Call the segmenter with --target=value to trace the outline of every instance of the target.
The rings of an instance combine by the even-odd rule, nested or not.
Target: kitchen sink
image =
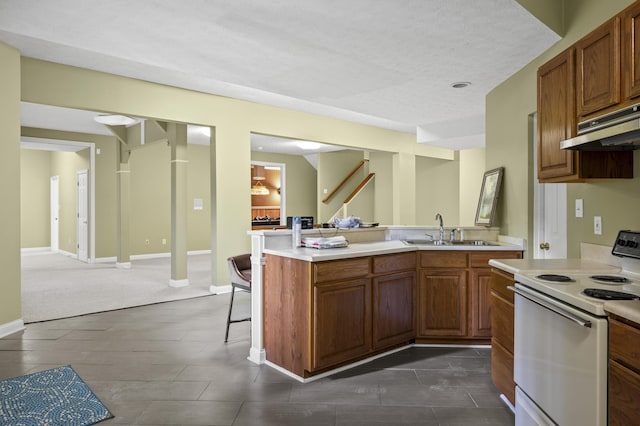
[[[467,240],[445,241],[422,239],[408,239],[406,240],[402,240],[403,243],[407,245],[451,245],[460,246],[458,245],[467,246],[494,246],[499,244],[483,240]]]

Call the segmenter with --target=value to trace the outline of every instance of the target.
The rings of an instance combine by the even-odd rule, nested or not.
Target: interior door
[[[567,248],[567,183],[556,183],[540,184],[534,175],[534,226],[533,257],[543,259],[566,258]],[[532,128],[533,146],[534,170],[537,170],[537,115],[533,113],[530,122]]]
[[[56,252],[59,250],[59,176],[51,176],[50,179],[50,247],[51,251]]]
[[[88,262],[88,171],[85,169],[77,172],[77,252],[78,260]]]

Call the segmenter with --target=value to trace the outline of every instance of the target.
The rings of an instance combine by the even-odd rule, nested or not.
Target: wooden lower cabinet
[[[373,348],[378,349],[391,346],[412,340],[415,336],[416,324],[416,298],[417,288],[415,271],[400,273],[372,278],[373,300],[373,326],[372,330]],[[412,266],[415,268],[415,261]]]
[[[367,354],[371,348],[371,287],[369,277],[356,280],[325,284],[318,284],[314,285],[313,305],[314,309],[312,357],[312,370],[325,368]]]
[[[467,335],[467,289],[466,270],[452,269],[439,270],[435,269],[421,270],[418,293],[419,297],[418,304],[419,308],[418,323],[418,337],[450,336],[462,337]]]
[[[489,343],[492,335],[492,305],[491,280],[492,274],[488,263],[489,259],[518,259],[522,257],[522,251],[426,251],[421,253],[418,289],[418,321],[417,340],[423,343],[437,342],[446,343],[473,341],[481,343]]]
[[[515,383],[513,379],[514,361],[514,294],[506,288],[515,284],[514,275],[497,269],[492,269],[490,274],[491,304],[492,338],[491,342],[492,350],[492,379],[497,388],[515,405]]]
[[[626,425],[637,424],[640,417],[640,351],[640,325],[617,316],[611,314],[609,324],[609,383],[608,398],[609,404],[608,415],[609,425]]]
[[[492,326],[491,319],[492,313],[490,280],[491,274],[489,269],[480,269],[470,271],[471,279],[469,308],[471,324],[470,329],[470,337],[476,337],[491,338],[492,334]]]

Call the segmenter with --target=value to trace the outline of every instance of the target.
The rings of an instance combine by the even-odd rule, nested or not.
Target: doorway
[[[286,225],[286,215],[285,164],[256,161],[251,161],[251,217],[252,227],[269,227]]]
[[[567,248],[567,190],[566,183],[539,183],[537,177],[537,113],[532,113],[529,118],[530,134],[533,140],[533,161],[534,214],[533,259],[549,259],[566,258]]]
[[[76,196],[77,206],[77,256],[79,261],[88,262],[88,169],[78,170],[76,175],[77,197]]]
[[[59,176],[51,176],[50,179],[50,250],[53,252],[59,252]]]

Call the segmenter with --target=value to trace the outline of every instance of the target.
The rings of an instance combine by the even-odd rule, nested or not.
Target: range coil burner
[[[552,274],[540,274],[542,275],[537,275],[536,279],[537,278],[541,280],[553,282],[571,282],[574,280],[569,277],[564,275]]]
[[[589,277],[594,281],[609,284],[622,284],[631,282],[632,281],[627,278],[622,276],[608,275],[593,275]]]
[[[633,294],[622,292],[610,290],[594,288],[587,288],[582,292],[587,296],[599,299],[608,300],[635,300],[640,299],[640,296]]]

